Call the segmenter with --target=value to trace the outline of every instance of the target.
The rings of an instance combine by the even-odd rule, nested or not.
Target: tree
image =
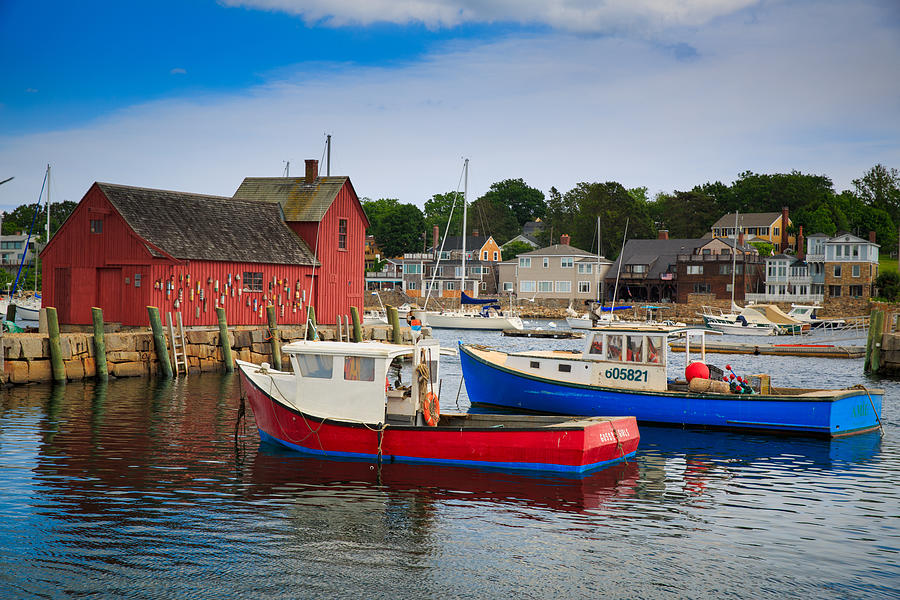
[[[649,211],[648,203],[639,196],[630,192],[617,182],[605,183],[580,183],[563,196],[563,204],[573,213],[568,231],[558,231],[570,234],[573,246],[590,251],[597,248],[597,219],[599,215],[601,236],[601,253],[605,256],[613,258],[619,254],[627,220],[628,224],[628,239],[656,237],[656,233]]]
[[[447,235],[460,235],[461,231],[463,194],[456,192],[448,192],[443,194],[435,194],[425,202],[424,211],[425,224],[429,232],[436,225],[443,236],[446,230]],[[447,225],[452,210],[452,219],[448,232]]]
[[[476,229],[480,231],[483,236],[492,235],[498,244],[502,244],[519,234],[520,227],[510,208],[500,202],[496,197],[492,198],[486,195],[471,203],[468,211],[467,230],[469,236]]]
[[[690,239],[702,237],[721,216],[714,197],[696,188],[688,192],[676,191],[672,194],[661,193],[647,206],[656,228],[668,230],[669,237]]]
[[[526,184],[522,178],[517,179],[509,179],[492,184],[489,190],[482,197],[498,203],[509,208],[516,220],[518,226],[520,227],[529,221],[544,217],[546,210],[545,198],[543,192]]]
[[[895,168],[888,169],[885,165],[877,164],[861,177],[852,181],[858,197],[866,204],[886,211],[891,217],[895,223],[900,222],[900,171]]]
[[[875,285],[878,290],[878,295],[883,298],[889,301],[896,301],[900,295],[900,277],[896,271],[886,271],[878,275],[875,281]]]
[[[532,246],[522,241],[515,241],[510,243],[501,249],[502,256],[502,260],[506,261],[515,258],[520,254],[534,250]]]
[[[396,257],[408,252],[415,252],[418,248],[425,230],[425,220],[421,210],[413,204],[400,204],[397,199],[380,199],[375,201],[365,200],[362,204],[370,223],[368,231],[375,239],[376,243],[386,257]]]
[[[11,235],[19,232],[28,233],[34,223],[33,234],[38,242],[46,242],[46,206],[36,204],[27,204],[19,206],[3,216],[2,231],[4,235]],[[51,203],[50,218],[51,233],[55,234],[76,208],[78,203],[70,201]],[[35,208],[38,208],[38,213],[35,218]]]

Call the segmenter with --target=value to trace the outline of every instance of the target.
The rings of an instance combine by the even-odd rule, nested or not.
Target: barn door
[[[57,310],[59,323],[71,323],[71,305],[72,301],[71,278],[71,268],[54,268],[53,291],[53,300]]]
[[[98,298],[98,306],[103,309],[104,321],[109,322],[122,322],[122,271],[118,268],[103,268],[98,270],[98,288],[96,297]]]

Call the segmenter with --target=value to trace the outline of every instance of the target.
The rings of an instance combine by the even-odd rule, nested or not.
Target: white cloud
[[[627,187],[648,186],[651,192],[684,189],[716,179],[730,184],[744,169],[764,173],[800,171],[831,176],[840,191],[877,162],[900,168],[900,79],[890,76],[900,59],[900,38],[870,5],[855,5],[851,11],[834,2],[812,14],[800,7],[782,7],[750,24],[733,18],[686,40],[697,52],[695,60],[677,60],[671,47],[621,39],[551,35],[448,48],[416,64],[397,68],[348,68],[340,64],[315,79],[302,71],[238,95],[159,102],[137,106],[75,129],[0,138],[0,175],[17,179],[0,187],[0,208],[35,201],[47,161],[54,165],[53,198],[78,201],[94,180],[230,196],[244,176],[281,175],[286,159],[299,174],[305,158],[321,158],[325,131],[334,134],[332,173],[349,175],[361,197],[394,197],[421,205],[432,194],[456,188],[463,156],[471,157],[470,194],[474,199],[496,181],[520,177],[546,192],[552,185],[565,192],[581,181],[618,181]]]
[[[421,23],[429,27],[453,27],[466,23],[486,23],[505,22],[546,25],[560,30],[584,32],[606,32],[624,29],[658,29],[664,27],[702,25],[717,17],[728,15],[748,7],[763,4],[761,0],[469,0],[224,0],[224,4],[284,12],[300,16],[308,23],[321,22],[334,26],[392,23],[397,24]]]
[[[183,75],[187,73],[187,71],[183,68],[175,67],[177,68],[173,68],[170,70],[170,74],[175,75]]]

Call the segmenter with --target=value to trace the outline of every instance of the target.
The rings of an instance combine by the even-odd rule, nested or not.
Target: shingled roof
[[[679,254],[692,254],[696,248],[708,242],[702,239],[673,239],[631,239],[626,242],[624,249],[620,256],[611,266],[606,279],[615,278],[619,268],[619,262],[623,261],[623,265],[648,265],[647,280],[659,279],[663,273],[669,272],[671,266],[675,264]]]
[[[304,241],[283,222],[277,206],[265,203],[235,200],[231,198],[135,187],[105,183],[96,184],[131,228],[143,239],[177,259],[306,265],[319,265],[317,260]],[[154,255],[160,255],[149,248]]]
[[[322,219],[343,186],[350,179],[345,176],[329,176],[325,177],[317,177],[312,184],[307,184],[305,177],[246,177],[235,193],[233,198],[276,204],[280,205],[286,221],[307,221],[318,222]]]

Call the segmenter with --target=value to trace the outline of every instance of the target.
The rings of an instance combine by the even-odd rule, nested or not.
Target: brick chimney
[[[783,252],[788,249],[789,245],[788,231],[789,215],[789,210],[787,206],[782,207],[781,237],[780,251]]]
[[[876,244],[876,233],[874,230],[870,230],[869,233],[869,242],[874,244],[875,242]]]
[[[570,236],[567,234],[562,234],[560,237],[560,244],[563,245],[569,245],[570,243]]]
[[[318,159],[305,159],[305,166],[306,184],[313,184],[318,177]]]
[[[805,243],[803,230],[803,226],[800,224],[797,240],[797,255],[800,260],[804,260],[805,256]]]
[[[738,234],[737,244],[736,249],[744,246],[744,234],[743,230],[740,230]]]
[[[668,234],[668,230],[664,229],[662,229],[658,231],[658,239],[661,240],[667,240],[669,239]]]
[[[479,233],[478,229],[473,229],[472,236],[473,237],[479,237]]]
[[[433,249],[435,253],[438,251],[439,239],[439,228],[436,224],[433,228],[432,237],[433,245]]]

